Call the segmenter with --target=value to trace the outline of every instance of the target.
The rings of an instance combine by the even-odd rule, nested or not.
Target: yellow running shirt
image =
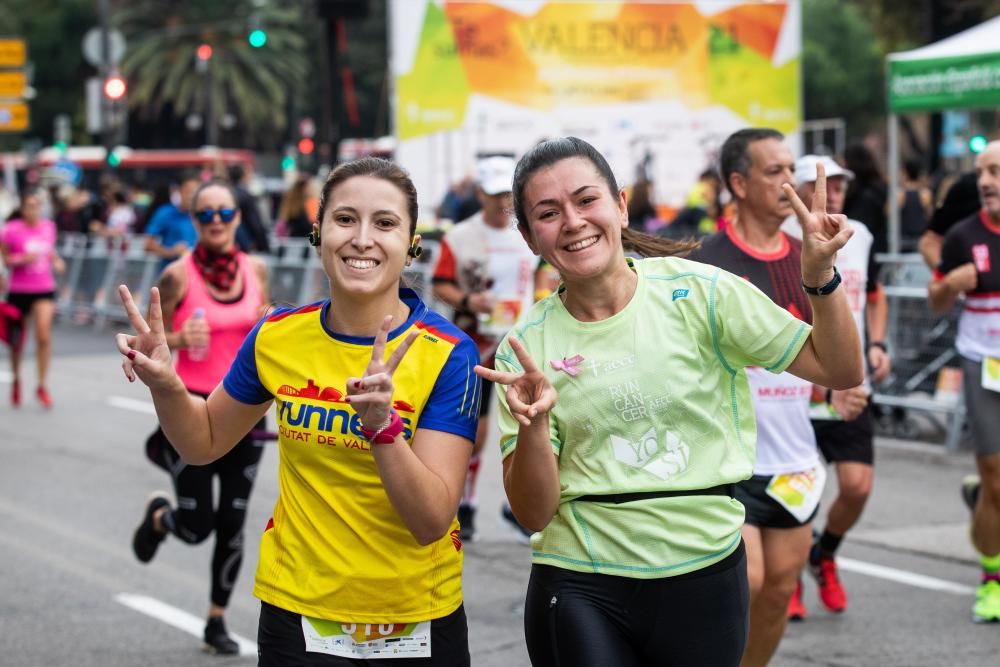
[[[373,339],[335,335],[325,326],[329,300],[293,309],[281,309],[260,322],[248,336],[223,383],[226,391],[238,401],[254,405],[275,399],[279,437],[279,498],[262,537],[254,594],[267,603],[307,616],[343,622],[381,623],[418,622],[444,617],[461,605],[462,556],[456,519],[447,534],[429,546],[420,546],[396,514],[386,494],[368,445],[360,433],[360,419],[344,400],[347,377],[361,377],[371,357]],[[476,346],[452,324],[426,307],[413,290],[403,289],[399,295],[412,310],[406,322],[389,334],[386,357],[415,329],[422,330],[394,374],[394,405],[405,425],[404,435],[411,444],[415,429],[442,431],[474,440],[480,399],[480,383],[472,368],[479,361]]]

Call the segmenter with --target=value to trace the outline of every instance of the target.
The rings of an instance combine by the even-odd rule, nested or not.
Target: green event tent
[[[889,116],[888,137],[890,202],[895,202],[899,168],[898,114],[968,108],[1000,107],[1000,17],[996,17],[961,33],[919,48],[889,55],[887,77]],[[898,207],[890,204],[889,247],[890,253],[898,253],[900,240],[899,230]]]

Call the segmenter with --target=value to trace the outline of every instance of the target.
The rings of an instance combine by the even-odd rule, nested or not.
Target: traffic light
[[[119,166],[121,162],[121,155],[120,157],[117,147],[116,149],[112,149],[107,152],[106,160],[108,167],[115,168]]]
[[[985,137],[981,135],[977,135],[972,137],[969,141],[969,146],[970,150],[974,153],[979,153],[983,151],[987,145],[987,141]]]
[[[293,170],[295,167],[295,158],[289,155],[285,155],[281,161],[281,165],[282,171],[287,172]]]
[[[267,33],[262,28],[257,28],[250,31],[248,35],[248,41],[251,47],[256,48],[261,48],[267,43]]]
[[[300,139],[297,146],[300,153],[304,155],[312,155],[315,146],[314,142],[311,138],[305,137]]]
[[[198,60],[203,61],[207,61],[211,59],[213,52],[211,45],[204,43],[197,48],[196,53]]]
[[[117,101],[122,99],[127,91],[127,87],[126,83],[122,77],[118,75],[113,75],[106,79],[103,87],[104,93],[110,100]]]

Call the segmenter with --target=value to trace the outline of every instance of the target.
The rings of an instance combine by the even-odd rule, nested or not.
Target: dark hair
[[[771,139],[784,140],[784,135],[780,132],[770,128],[745,128],[730,135],[724,142],[720,152],[719,163],[719,175],[731,195],[735,196],[729,180],[730,175],[737,172],[747,178],[752,164],[748,151],[749,145],[760,140]]]
[[[191,211],[196,211],[196,202],[203,191],[212,187],[220,187],[226,190],[232,198],[235,206],[238,208],[238,202],[235,191],[229,182],[218,178],[214,178],[201,183],[192,195],[190,206]]]
[[[416,189],[407,172],[401,167],[386,159],[368,156],[341,164],[331,171],[322,187],[319,204],[317,225],[321,225],[330,195],[335,187],[352,178],[360,176],[369,176],[387,181],[399,189],[407,200],[407,210],[410,220],[410,238],[415,234],[418,210]]]
[[[242,180],[246,173],[246,171],[243,165],[239,163],[234,163],[228,166],[228,177],[233,184],[237,184]]]
[[[923,165],[923,161],[917,158],[909,158],[904,161],[903,165],[903,169],[908,179],[912,181],[918,180],[924,171]]]
[[[530,227],[524,208],[524,190],[531,177],[538,171],[566,159],[575,158],[582,158],[590,161],[606,184],[612,196],[617,197],[620,191],[611,168],[601,153],[584,140],[571,136],[547,140],[537,144],[521,157],[515,168],[512,190],[514,212],[519,226],[528,231]],[[649,235],[626,227],[621,233],[621,240],[623,248],[645,257],[670,256],[689,252],[700,245],[694,241],[675,241]]]
[[[874,155],[862,142],[853,142],[846,147],[844,155],[845,166],[853,172],[855,176],[853,183],[854,187],[877,185],[884,185],[885,181]]]

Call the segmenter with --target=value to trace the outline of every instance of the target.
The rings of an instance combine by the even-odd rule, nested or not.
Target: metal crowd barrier
[[[958,448],[965,419],[965,412],[960,383],[950,391],[943,391],[939,386],[939,375],[943,369],[959,367],[958,358],[954,346],[960,305],[945,315],[938,315],[931,312],[927,304],[927,284],[932,276],[919,253],[876,256],[882,268],[880,276],[888,298],[889,318],[887,342],[893,365],[892,373],[888,379],[876,387],[872,400],[875,405],[884,407],[889,416],[878,425],[883,433],[906,438],[919,437],[907,412],[912,411],[941,416],[945,423],[945,446],[952,451]]]
[[[144,236],[138,235],[109,239],[72,232],[60,238],[59,253],[66,264],[66,271],[59,278],[57,292],[57,312],[61,317],[80,324],[92,324],[100,328],[109,323],[124,324],[128,321],[118,297],[117,288],[119,284],[127,284],[141,311],[145,308],[148,295],[159,274],[160,259],[147,254],[144,249]],[[256,255],[267,263],[270,275],[271,299],[277,305],[299,305],[321,300],[329,295],[329,288],[319,256],[303,238],[272,239],[272,253]],[[404,273],[404,282],[415,289],[430,307],[447,314],[448,308],[434,299],[431,290],[431,279],[439,243],[433,240],[423,240],[422,245],[424,252]]]

